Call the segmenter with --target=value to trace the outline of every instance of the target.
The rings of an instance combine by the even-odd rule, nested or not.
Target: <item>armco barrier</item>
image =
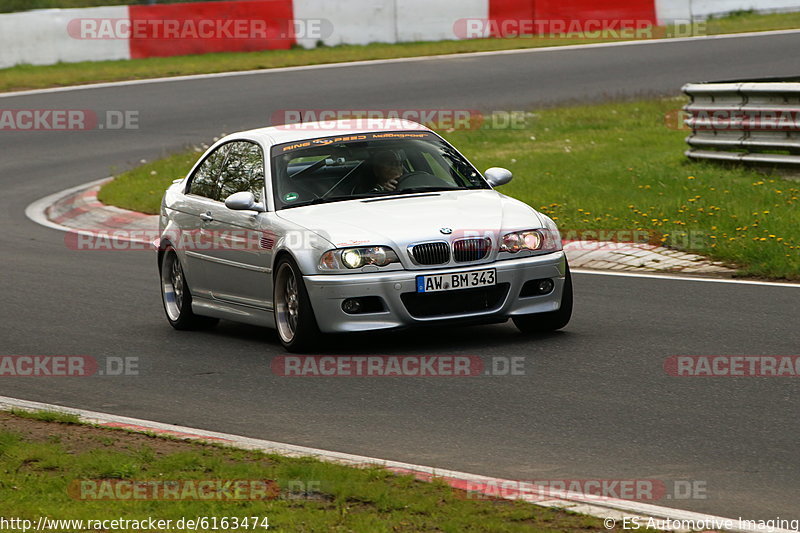
[[[685,154],[691,158],[767,164],[800,164],[800,87],[800,82],[744,82],[736,83],[686,84],[682,90],[691,97],[691,102],[683,109],[689,114],[684,123],[693,131],[687,139],[690,148]]]

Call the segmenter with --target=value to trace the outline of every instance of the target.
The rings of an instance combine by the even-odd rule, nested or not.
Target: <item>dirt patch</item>
[[[0,430],[18,433],[23,439],[35,442],[57,442],[67,453],[78,454],[98,449],[113,450],[137,450],[145,447],[151,449],[158,457],[187,451],[187,445],[195,449],[212,446],[211,445],[189,440],[178,440],[121,430],[84,425],[48,422],[20,417],[8,412],[0,412]],[[257,454],[253,453],[253,461],[258,461]],[[261,457],[261,461],[268,460]]]

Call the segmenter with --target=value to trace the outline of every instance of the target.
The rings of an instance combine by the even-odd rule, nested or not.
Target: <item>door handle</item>
[[[214,218],[210,212],[208,212],[200,215],[200,219],[205,222],[210,222],[214,220]]]

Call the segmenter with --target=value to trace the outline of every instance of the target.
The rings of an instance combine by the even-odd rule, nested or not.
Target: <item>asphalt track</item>
[[[684,500],[665,498],[653,503],[720,515],[761,519],[800,518],[798,381],[791,379],[692,379],[668,377],[661,366],[670,355],[798,355],[798,288],[588,275],[575,275],[576,311],[566,331],[533,340],[522,338],[511,324],[335,338],[326,354],[450,354],[526,358],[525,376],[422,379],[283,378],[270,373],[270,361],[282,351],[273,331],[226,323],[207,333],[174,332],[163,317],[152,254],[141,252],[91,252],[66,249],[63,233],[36,225],[24,217],[25,206],[43,196],[93,179],[219,134],[265,124],[275,110],[299,108],[475,108],[485,110],[514,110],[565,102],[676,93],[686,81],[798,75],[800,33],[767,36],[444,59],[303,70],[0,98],[0,108],[131,110],[140,112],[140,130],[68,133],[0,132],[0,257],[1,264],[0,353],[139,357],[141,370],[138,377],[51,378],[2,378],[0,395],[45,402],[340,451],[515,479],[650,479],[699,481],[706,497]]]

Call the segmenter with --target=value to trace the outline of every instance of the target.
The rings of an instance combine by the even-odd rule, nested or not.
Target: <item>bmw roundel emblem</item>
[[[440,232],[445,235],[447,235],[451,234],[453,230],[452,229],[447,227],[444,227],[440,229]]]

